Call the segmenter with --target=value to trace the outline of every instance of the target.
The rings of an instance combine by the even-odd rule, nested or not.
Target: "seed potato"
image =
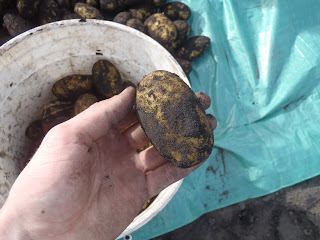
[[[163,13],[173,21],[176,20],[187,20],[189,19],[191,15],[191,11],[189,7],[185,4],[181,2],[169,2],[171,3],[167,3],[163,9],[162,8]]]
[[[98,60],[93,66],[92,71],[92,75],[95,89],[98,95],[101,99],[105,99],[110,98],[115,95],[120,93],[122,91],[122,87],[123,83],[119,72],[115,66],[110,62],[106,60]]]
[[[83,3],[77,3],[74,8],[75,13],[76,13],[83,18],[90,19],[104,19],[104,17],[98,9],[87,4]]]
[[[186,21],[180,20],[177,20],[173,21],[173,22],[176,27],[178,34],[179,38],[183,41],[184,40],[190,35],[191,31],[191,27]]]
[[[72,101],[76,100],[79,96],[92,90],[93,90],[93,80],[91,76],[89,75],[83,75],[73,74],[75,75],[70,75],[63,78],[59,80],[53,85],[52,90],[53,95],[57,97],[58,99]]]
[[[27,20],[24,19],[20,16],[12,12],[9,12],[5,14],[3,18],[4,25],[7,29],[10,35],[10,36],[14,37],[26,31],[27,31],[33,27],[33,24]]]
[[[132,17],[130,12],[121,12],[117,14],[113,20],[113,21],[118,23],[123,24],[125,25],[129,19],[133,18]]]
[[[77,99],[77,100],[74,106],[74,116],[80,113],[88,108],[95,103],[98,102],[98,98],[95,95],[87,93],[82,95]]]
[[[176,40],[177,36],[177,31],[175,26],[171,20],[162,14],[160,13],[155,13],[146,19],[145,24],[147,26],[148,30],[148,35],[157,41],[162,45],[169,50],[172,49],[171,44]]]
[[[175,74],[165,71],[154,71],[145,77],[139,84],[136,93],[136,110],[138,118],[144,131],[157,151],[167,160],[179,167],[186,168],[193,166],[207,159],[212,150],[214,141],[213,130],[207,118],[205,111],[197,97],[188,85],[184,83],[182,79]]]
[[[185,41],[184,42],[181,48],[177,50],[177,57],[180,58],[190,61],[192,61],[196,59],[205,53],[205,52],[209,47],[210,43],[210,39],[208,37],[204,36],[195,36],[190,38]]]

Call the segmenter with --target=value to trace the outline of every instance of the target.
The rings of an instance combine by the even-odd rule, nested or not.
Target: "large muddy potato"
[[[175,26],[171,20],[162,14],[160,13],[155,13],[146,19],[145,24],[147,26],[148,30],[148,35],[154,39],[170,51],[172,49],[171,44],[176,40],[177,36],[177,30]]]
[[[181,48],[177,50],[177,57],[190,61],[192,61],[196,59],[205,53],[205,52],[209,47],[210,43],[210,39],[208,37],[204,36],[194,36],[184,41]]]
[[[195,94],[187,84],[185,84],[181,78],[175,74],[165,71],[153,71],[148,75],[139,83],[136,94],[136,108],[137,116],[146,134],[157,151],[167,160],[179,167],[186,168],[193,166],[207,159],[212,150],[214,141],[213,130],[202,106]]]
[[[75,75],[70,75],[63,78],[59,80],[53,85],[52,90],[53,95],[55,95],[58,99],[72,101],[76,100],[79,96],[92,90],[93,90],[93,80],[91,76],[89,75],[83,75],[73,74]]]
[[[169,17],[172,21],[177,20],[185,20],[189,19],[191,15],[191,11],[189,7],[185,4],[181,2],[170,2],[169,4],[168,2],[162,10],[165,15]]]
[[[110,62],[106,60],[98,60],[93,66],[92,71],[92,75],[95,89],[98,95],[101,99],[105,99],[110,98],[115,95],[119,94],[122,90],[123,80],[122,82],[121,76],[119,72],[115,66]]]

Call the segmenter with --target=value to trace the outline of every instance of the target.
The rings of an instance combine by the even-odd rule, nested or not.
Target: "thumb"
[[[75,128],[77,131],[82,132],[88,135],[95,141],[109,132],[109,130],[118,125],[132,110],[135,99],[135,89],[132,87],[128,87],[123,91],[119,94],[109,99],[105,100],[99,102],[94,104],[87,109],[68,121],[68,125],[70,124],[70,128]]]

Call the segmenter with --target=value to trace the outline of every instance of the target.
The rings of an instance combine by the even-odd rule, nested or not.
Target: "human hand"
[[[132,111],[134,102],[135,90],[131,87],[112,98],[95,104],[85,111],[70,120],[63,123],[50,130],[32,159],[18,177],[11,190],[8,198],[0,213],[0,235],[15,239],[49,240],[70,239],[115,239],[130,223],[139,212],[146,201],[156,195],[166,187],[184,177],[200,165],[187,169],[178,168],[166,161],[152,146],[138,153],[136,150],[146,145],[149,141]],[[206,94],[197,94],[204,107],[209,108],[210,100]],[[210,117],[214,129],[217,122],[211,117]]]

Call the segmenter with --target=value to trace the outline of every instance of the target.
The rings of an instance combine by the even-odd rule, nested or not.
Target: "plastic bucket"
[[[0,187],[0,208],[4,203],[11,187],[21,170],[21,160],[26,158],[29,143],[25,136],[25,129],[31,122],[41,116],[41,107],[52,98],[51,89],[54,82],[67,75],[74,74],[91,74],[92,65],[99,59],[108,59],[119,69],[123,78],[138,83],[144,76],[152,71],[161,69],[176,73],[188,84],[188,80],[181,68],[170,54],[158,43],[146,35],[134,29],[112,22],[97,20],[88,20],[84,22],[77,20],[68,20],[40,26],[16,37],[0,47]],[[145,224],[158,214],[172,198],[182,183],[182,179],[162,191],[154,201],[147,209],[137,216],[119,238],[131,233]]]

